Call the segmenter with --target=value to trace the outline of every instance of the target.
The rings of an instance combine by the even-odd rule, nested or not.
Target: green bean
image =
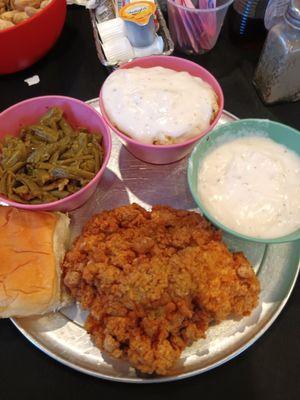
[[[59,167],[55,167],[50,170],[50,172],[54,177],[59,178],[68,178],[72,179],[79,180],[83,178],[91,180],[94,176],[94,174],[90,172],[82,170],[78,168],[63,166]]]
[[[59,156],[60,156],[66,152],[69,148],[71,143],[71,138],[69,137],[64,137],[58,142],[58,146]]]
[[[72,128],[70,124],[66,121],[66,119],[62,117],[59,122],[59,126],[62,130],[65,135],[72,135],[74,133]]]
[[[39,169],[35,169],[33,175],[33,179],[39,184],[37,185],[43,186],[47,181],[51,180],[52,177],[47,170]]]
[[[50,194],[58,199],[61,199],[67,197],[70,193],[67,191],[54,190],[50,192]]]
[[[80,168],[82,168],[84,170],[91,172],[95,172],[97,171],[95,167],[95,161],[93,160],[89,160],[85,161],[80,164]]]
[[[48,185],[45,185],[43,188],[44,191],[53,191],[51,190],[57,189],[61,191],[63,190],[65,186],[69,183],[69,180],[67,179],[59,179],[55,181]]]
[[[12,195],[11,193],[9,197],[12,201],[13,200],[19,203],[23,203],[24,204],[28,202],[26,201],[16,194],[12,193]]]
[[[42,204],[43,202],[41,199],[35,198],[31,200],[30,203],[30,204],[35,205]]]
[[[2,165],[7,169],[11,168],[17,163],[24,161],[25,158],[26,160],[26,154],[27,154],[25,146],[23,142],[20,142],[11,141],[9,142],[8,143],[8,147],[2,152],[3,156]],[[12,145],[12,142],[15,144],[15,148],[12,148],[11,143]]]
[[[37,170],[35,166],[31,164],[26,164],[25,169],[25,171],[22,171],[22,169],[19,171],[17,172],[23,172],[30,176],[34,176]]]
[[[78,189],[77,185],[73,183],[69,183],[67,186],[67,190],[71,193],[75,193]]]
[[[59,160],[58,159],[57,164],[62,166],[67,165],[69,165],[76,162],[80,162],[80,163],[84,161],[92,161],[94,160],[94,156],[92,155],[84,155],[76,158],[74,157],[63,160]]]
[[[47,151],[47,146],[44,144],[33,150],[33,151],[27,159],[28,164],[29,163],[33,163],[35,164],[41,161],[47,161],[49,158],[49,154]]]
[[[27,186],[23,185],[22,185],[20,186],[19,186],[13,189],[13,190],[16,194],[20,194],[20,195],[29,193],[29,190]]]
[[[54,107],[50,109],[49,110],[40,120],[40,122],[41,124],[49,126],[54,129],[56,128],[56,123],[57,123],[61,120],[63,115],[63,111],[57,107]]]
[[[88,134],[83,132],[79,132],[78,137],[78,143],[80,147],[81,152],[84,151],[84,150],[87,146],[89,141],[88,140]]]
[[[14,166],[9,169],[10,171],[15,172],[16,172],[22,168],[26,165],[26,161],[19,161],[21,162],[17,162]]]
[[[102,143],[103,138],[101,133],[98,133],[96,132],[91,134],[91,140],[94,145],[98,145],[99,148]]]
[[[20,182],[24,185],[28,187],[29,191],[31,192],[34,197],[40,197],[41,193],[41,190],[39,186],[29,177],[23,174],[16,174],[16,180]]]
[[[98,133],[91,134],[87,128],[81,127],[74,129],[64,117],[62,110],[57,107],[52,107],[45,115],[41,117],[39,123],[21,128],[19,137],[7,135],[0,144],[0,192],[13,200],[23,203],[38,204],[55,201],[76,192],[90,181],[101,167],[103,160],[102,135]]]
[[[53,168],[54,168],[54,164],[42,162],[41,162],[39,163],[38,163],[36,167],[42,169],[49,170]]]
[[[5,171],[1,177],[0,184],[0,192],[3,194],[7,195],[8,191],[7,190],[7,172]]]
[[[56,150],[51,157],[50,160],[51,163],[56,163],[58,161],[59,155],[59,150]]]
[[[8,171],[7,176],[7,194],[9,198],[13,193],[13,187],[16,180],[15,175],[10,171]]]
[[[100,168],[100,153],[98,147],[92,147],[92,151],[94,156],[95,167],[95,171],[98,171]]]
[[[46,203],[56,201],[57,199],[56,197],[52,195],[48,192],[46,192],[43,194],[42,201],[42,202]]]
[[[32,125],[31,127],[32,133],[41,138],[47,142],[51,143],[55,142],[59,139],[59,135],[58,131],[48,127],[49,126],[37,125]]]

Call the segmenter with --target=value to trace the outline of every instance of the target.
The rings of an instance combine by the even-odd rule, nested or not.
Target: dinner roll
[[[69,219],[65,214],[22,210],[11,207],[0,207],[0,241],[1,245],[0,258],[0,317],[4,318],[15,316],[21,317],[45,313],[58,309],[62,304],[61,300],[62,294],[60,279],[60,265],[63,259],[69,236]]]

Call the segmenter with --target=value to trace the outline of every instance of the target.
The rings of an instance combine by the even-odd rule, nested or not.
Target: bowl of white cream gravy
[[[252,119],[246,119],[227,124],[215,129],[199,141],[189,160],[188,169],[188,179],[191,192],[198,206],[205,216],[221,229],[241,238],[264,243],[279,243],[300,239],[300,132],[283,124],[266,120]]]
[[[99,94],[100,110],[107,124],[132,154],[141,160],[155,164],[167,164],[181,159],[191,152],[196,142],[210,131],[217,123],[222,114],[224,101],[222,90],[216,79],[206,70],[196,63],[180,58],[169,56],[151,56],[137,59],[123,65],[109,76],[104,83]]]

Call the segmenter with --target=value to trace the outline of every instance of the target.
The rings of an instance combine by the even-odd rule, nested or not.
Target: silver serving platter
[[[183,352],[176,368],[176,375],[162,377],[141,375],[126,362],[113,359],[95,347],[83,326],[86,315],[77,305],[69,306],[59,312],[32,318],[21,318],[12,320],[21,333],[38,348],[51,357],[64,364],[81,372],[100,378],[123,382],[142,383],[164,382],[182,379],[205,372],[226,362],[239,354],[251,345],[266,331],[279,315],[286,303],[294,286],[299,270],[300,247],[298,242],[275,245],[266,245],[243,241],[224,234],[224,239],[230,249],[243,251],[252,263],[261,283],[261,292],[259,305],[250,316],[239,320],[228,320],[209,328],[206,338],[197,341]],[[186,176],[187,158],[173,164],[160,166],[147,164],[134,158],[120,143],[113,134],[113,149],[108,167],[94,196],[81,208],[71,213],[73,238],[78,235],[84,223],[94,214],[103,210],[134,202],[138,203],[148,209],[154,204],[166,204],[176,208],[194,210],[196,207],[188,188]],[[236,119],[232,114],[224,112],[219,123],[223,124]],[[97,99],[88,102],[99,111]]]

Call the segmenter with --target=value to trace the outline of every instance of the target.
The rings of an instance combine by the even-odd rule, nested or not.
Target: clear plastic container
[[[300,100],[300,0],[290,0],[288,8],[282,22],[273,26],[269,32],[261,54],[259,62],[255,72],[253,82],[262,100],[267,104],[272,104],[280,102],[292,102]]]
[[[273,26],[282,21],[288,6],[290,0],[269,0],[266,10],[264,19],[264,23],[267,30],[270,30]]]
[[[168,11],[169,27],[172,38],[177,48],[181,51],[187,54],[202,54],[212,49],[216,43],[229,6],[232,4],[233,0],[168,0]]]

